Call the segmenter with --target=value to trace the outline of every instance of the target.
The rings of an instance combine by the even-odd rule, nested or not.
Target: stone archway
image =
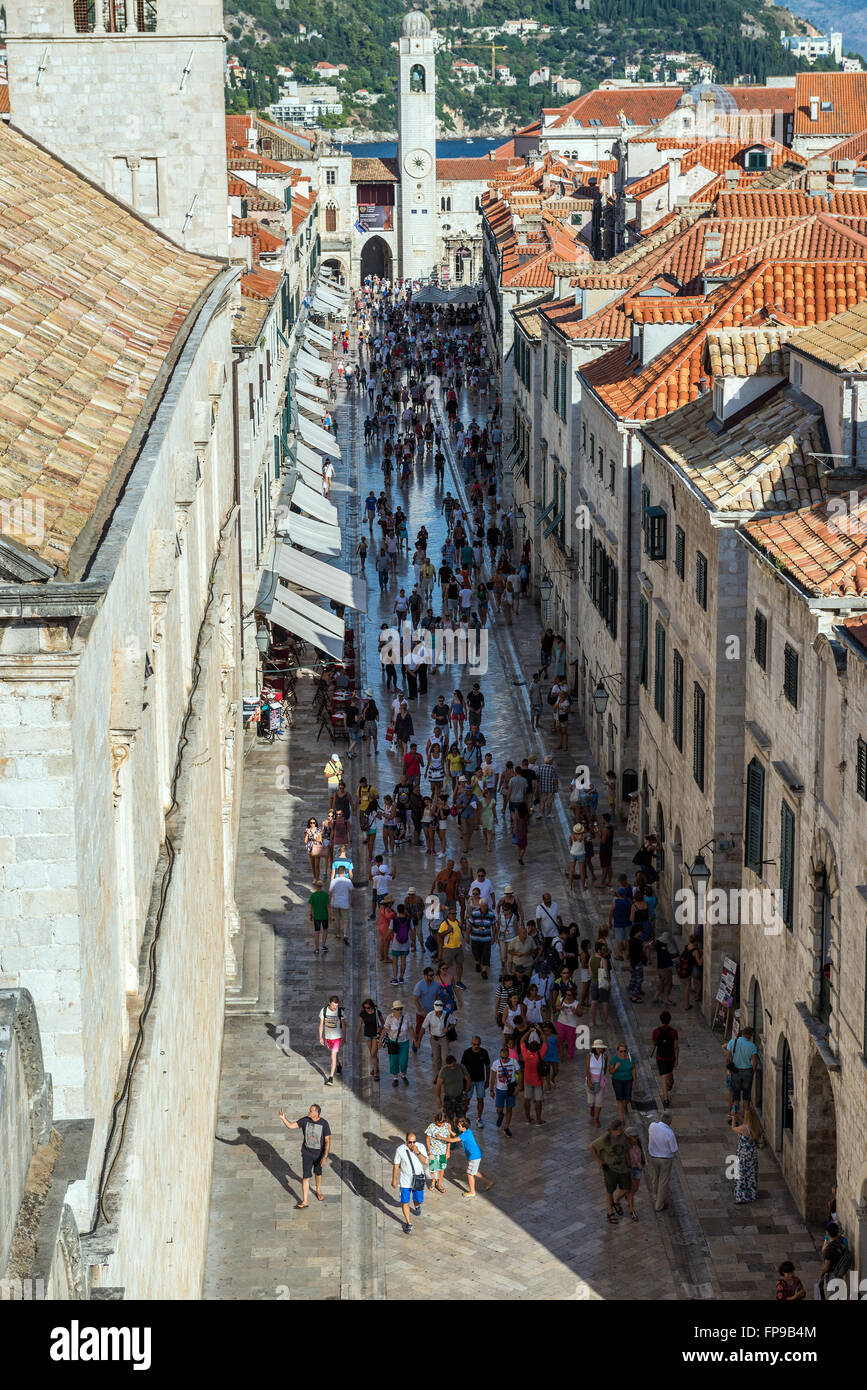
[[[341,285],[347,284],[346,271],[342,262],[339,258],[331,257],[323,260],[322,265],[324,270],[330,272],[332,276],[336,278]]]
[[[374,236],[365,242],[361,254],[360,273],[362,284],[368,276],[377,276],[381,279],[391,280],[392,276],[392,255],[389,246],[381,236]]]
[[[759,1064],[754,1080],[753,1093],[753,1105],[761,1115],[763,1098],[764,1058],[764,1015],[762,993],[758,980],[753,978],[747,996],[748,1024],[753,1030],[753,1039],[758,1050]]]
[[[835,1106],[829,1071],[822,1058],[814,1051],[811,1057],[807,1081],[806,1139],[804,1173],[804,1214],[806,1220],[821,1223],[826,1219],[828,1204],[837,1181],[837,1154]]]

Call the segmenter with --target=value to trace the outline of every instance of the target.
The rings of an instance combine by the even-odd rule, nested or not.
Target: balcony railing
[[[157,0],[73,0],[73,12],[76,32],[97,34],[134,33],[148,33],[157,31]]]

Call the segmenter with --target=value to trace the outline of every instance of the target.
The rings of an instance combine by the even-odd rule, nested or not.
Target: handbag
[[[457,1029],[453,1022],[449,1021],[445,1030],[445,1035],[449,1042],[457,1041]]]

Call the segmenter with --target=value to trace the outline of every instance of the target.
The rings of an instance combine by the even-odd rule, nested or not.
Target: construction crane
[[[490,47],[491,57],[491,81],[496,82],[496,60],[495,56],[497,51],[501,51],[505,52],[509,51],[507,46],[503,45],[497,45],[493,43],[479,43],[475,44],[469,43],[460,43],[452,45],[455,48],[471,48],[478,49],[483,48],[486,50]]]

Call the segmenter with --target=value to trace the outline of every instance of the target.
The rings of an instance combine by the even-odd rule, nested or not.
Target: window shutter
[[[787,643],[784,649],[784,693],[789,702],[797,708],[798,704],[799,656]]]
[[[644,548],[647,549],[648,512],[650,503],[650,496],[649,489],[646,485],[642,485],[641,492],[641,524],[644,537]]]
[[[672,734],[675,745],[681,753],[683,749],[683,658],[676,649],[673,653],[673,693],[672,716]]]
[[[793,914],[795,847],[795,815],[784,800],[781,805],[780,887],[782,902],[782,919],[788,929],[793,931]]]
[[[655,625],[655,659],[654,682],[654,705],[657,713],[664,723],[665,717],[666,637],[664,626],[658,620]]]
[[[645,597],[639,596],[639,682],[646,690],[648,687],[648,605]]]
[[[650,507],[647,512],[646,550],[649,558],[657,560],[665,560],[667,552],[667,515],[664,508],[658,507]]]
[[[707,608],[707,560],[701,551],[696,551],[696,598],[703,610]]]
[[[701,686],[696,682],[694,686],[693,719],[693,769],[694,779],[701,790],[704,790],[705,780],[705,694]]]
[[[754,654],[756,662],[763,670],[767,670],[767,617],[757,609],[754,616]]]
[[[611,562],[609,580],[609,603],[608,626],[611,637],[617,638],[617,612],[618,590],[618,574],[616,566]]]
[[[862,799],[867,800],[867,743],[863,739],[859,737],[857,745],[857,790],[858,794]]]
[[[683,581],[685,577],[685,531],[678,525],[675,534],[675,567],[678,577]]]
[[[763,829],[765,773],[762,765],[755,757],[749,764],[747,770],[745,844],[745,865],[761,876],[763,853]]]

